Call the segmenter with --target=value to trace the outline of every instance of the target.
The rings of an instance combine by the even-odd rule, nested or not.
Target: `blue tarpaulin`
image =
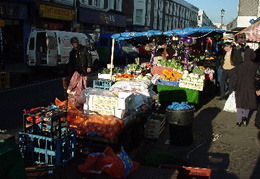
[[[214,27],[210,27],[204,26],[203,27],[199,27],[191,28],[193,27],[188,27],[184,29],[176,29],[168,31],[163,32],[158,30],[149,30],[145,32],[126,32],[115,34],[112,35],[112,39],[113,37],[116,41],[125,40],[126,40],[138,37],[145,36],[149,37],[162,35],[169,36],[180,36],[182,37],[191,36],[195,34],[205,34],[213,32],[220,33],[224,33],[225,31],[225,30]]]

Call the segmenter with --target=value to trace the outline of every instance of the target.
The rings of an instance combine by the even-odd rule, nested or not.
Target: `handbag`
[[[229,112],[236,113],[237,111],[236,105],[235,92],[233,91],[229,96],[224,106],[223,110]]]

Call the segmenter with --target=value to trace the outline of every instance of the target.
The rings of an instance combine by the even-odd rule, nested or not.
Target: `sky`
[[[186,0],[186,2],[188,2],[193,5],[199,8],[200,9],[204,10],[204,11],[209,18],[213,23],[220,23],[221,21],[221,9],[224,9],[225,11],[223,18],[223,22],[225,25],[229,23],[234,19],[237,17],[238,11],[238,4],[239,0]]]

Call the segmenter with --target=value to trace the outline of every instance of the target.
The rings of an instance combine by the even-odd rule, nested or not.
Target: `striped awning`
[[[257,22],[242,30],[235,34],[235,36],[237,36],[245,34],[246,41],[251,42],[260,42],[260,21]]]

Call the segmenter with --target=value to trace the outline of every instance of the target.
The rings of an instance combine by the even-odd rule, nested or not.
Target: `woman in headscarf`
[[[249,48],[245,50],[244,57],[244,62],[236,66],[235,72],[236,76],[234,84],[235,94],[237,113],[237,123],[236,123],[239,127],[243,124],[245,126],[247,126],[248,122],[248,115],[250,111],[250,110],[255,109],[257,108],[256,93],[256,89],[254,83],[254,79],[257,68],[257,64],[252,61],[255,59],[256,55],[254,51]]]

